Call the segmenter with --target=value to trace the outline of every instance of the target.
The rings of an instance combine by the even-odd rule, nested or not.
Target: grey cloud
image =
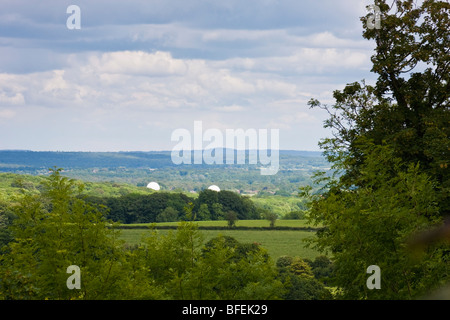
[[[219,128],[234,128],[243,127],[283,129],[281,147],[311,149],[322,132],[321,124],[324,115],[307,109],[306,103],[312,96],[328,104],[333,90],[367,75],[370,46],[360,35],[359,12],[354,0],[333,1],[329,0],[264,0],[226,1],[204,0],[131,0],[127,1],[85,0],[40,1],[2,0],[0,5],[0,136],[15,137],[1,142],[0,148],[112,150],[170,148],[170,131],[178,127],[189,127],[195,119]],[[66,8],[71,4],[80,5],[82,12],[82,30],[67,30],[66,25]],[[307,137],[299,144],[298,137]],[[33,132],[32,138],[23,132]]]
[[[95,0],[60,1],[48,0],[33,1],[21,0],[2,0],[1,7],[2,14],[11,16],[16,15],[17,19],[27,19],[40,24],[58,24],[65,21],[66,17],[65,9],[72,4],[78,5],[82,10],[86,26],[161,23],[181,22],[199,27],[211,28],[266,29],[291,27],[301,25],[332,25],[336,26],[349,24],[349,20],[341,18],[356,12],[354,0],[321,0],[319,5],[317,0],[229,0],[225,1],[205,0],[129,0],[125,1]]]

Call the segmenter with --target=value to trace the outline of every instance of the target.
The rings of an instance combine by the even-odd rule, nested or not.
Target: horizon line
[[[0,152],[47,152],[64,153],[64,152],[68,153],[72,152],[83,153],[110,153],[143,152],[167,152],[171,153],[175,150],[168,150],[164,149],[158,150],[128,150],[110,151],[80,150],[43,150],[21,149],[0,149]],[[271,150],[286,151],[307,152],[323,152],[323,150],[287,149],[269,149],[271,148],[263,149],[239,149],[221,148],[224,150],[245,151],[249,151],[256,150],[254,151]],[[210,150],[221,149],[219,148],[208,148],[204,149],[199,149],[181,150],[177,150],[177,152],[182,151],[190,152]]]

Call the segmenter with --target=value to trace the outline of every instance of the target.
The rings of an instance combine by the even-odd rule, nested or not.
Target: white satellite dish
[[[154,182],[150,182],[147,186],[147,188],[152,189],[158,191],[160,190],[160,185],[158,183]]]
[[[220,190],[220,188],[216,185],[211,185],[211,186],[207,188],[210,190],[211,190],[219,192]]]

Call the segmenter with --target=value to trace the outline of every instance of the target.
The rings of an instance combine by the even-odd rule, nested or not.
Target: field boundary
[[[274,230],[282,231],[280,230],[289,231],[309,231],[314,232],[324,228],[321,227],[294,227],[284,226],[266,227],[262,226],[262,227],[238,226],[230,228],[226,226],[198,226],[199,230],[243,230],[266,231],[276,231]],[[171,230],[176,230],[179,226],[169,226],[147,225],[141,225],[143,226],[135,225],[122,225],[114,227],[117,229],[151,229],[162,230],[166,229]]]

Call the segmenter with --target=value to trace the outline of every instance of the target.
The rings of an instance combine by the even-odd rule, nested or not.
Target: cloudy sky
[[[1,0],[0,6],[0,149],[88,151],[170,150],[177,144],[171,140],[171,133],[180,127],[193,131],[194,121],[202,121],[204,129],[279,129],[280,149],[303,150],[319,150],[317,142],[331,133],[322,127],[327,114],[322,110],[310,110],[306,102],[313,97],[328,105],[333,103],[332,92],[348,83],[364,79],[373,84],[374,76],[370,71],[374,44],[362,38],[362,27],[359,17],[366,14],[365,6],[371,1],[355,0],[125,0],[121,1],[101,0],[41,0],[37,1]],[[73,4],[80,6],[81,29],[68,29],[66,23],[71,14],[66,9]]]

